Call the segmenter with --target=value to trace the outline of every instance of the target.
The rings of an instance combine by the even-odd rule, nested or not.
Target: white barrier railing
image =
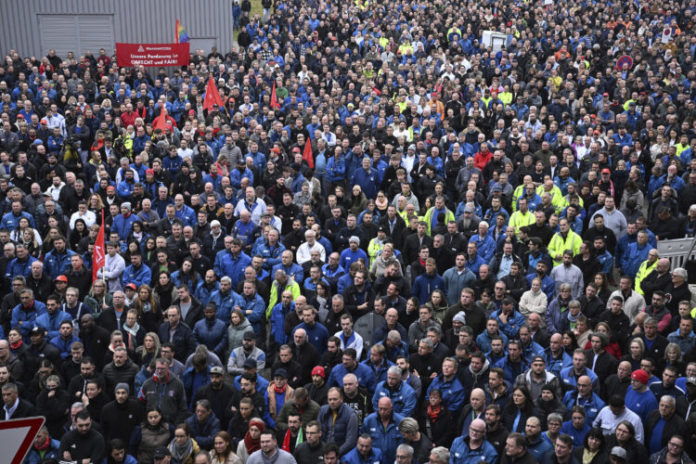
[[[660,240],[657,247],[660,258],[666,258],[670,259],[671,271],[678,267],[684,267],[685,263],[691,257],[696,257],[696,247],[694,247],[694,242],[696,238],[681,238],[683,239]]]

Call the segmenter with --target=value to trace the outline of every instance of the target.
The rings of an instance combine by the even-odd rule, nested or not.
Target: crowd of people
[[[514,464],[693,463],[696,453],[696,339],[689,273],[658,253],[657,242],[696,235],[696,141],[694,1],[455,2],[446,0],[329,3],[322,1],[263,1],[263,17],[249,15],[249,1],[238,7],[239,41],[225,54],[195,50],[188,66],[168,72],[122,67],[102,49],[98,54],[28,57],[11,50],[0,67],[0,270],[0,385],[4,420],[41,415],[46,420],[24,461],[28,464],[68,461],[83,464],[317,464]],[[216,83],[223,105],[208,104],[206,85]],[[503,34],[495,49],[481,39],[485,30]],[[104,265],[94,247],[104,231]]]

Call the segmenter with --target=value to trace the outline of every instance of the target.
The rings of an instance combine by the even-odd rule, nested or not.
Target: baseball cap
[[[149,175],[150,174],[154,175],[154,170],[152,169],[147,169],[146,171],[146,175]]]
[[[135,291],[137,290],[137,286],[133,283],[130,283],[125,286],[126,289],[130,289]]]
[[[160,447],[155,450],[153,457],[156,460],[160,460],[166,457],[171,455],[170,451],[165,447]]]
[[[56,277],[55,281],[66,282],[68,282],[68,280],[67,276],[63,275],[60,275]]]
[[[210,374],[213,375],[224,375],[224,371],[222,367],[218,366],[213,366],[210,370]]]
[[[31,329],[30,334],[31,335],[39,335],[44,334],[44,328],[37,326],[35,326]]]
[[[287,373],[286,369],[282,368],[277,368],[273,374],[273,377],[281,377],[287,379],[288,376]]]
[[[640,382],[644,384],[647,384],[649,380],[649,375],[645,370],[641,369],[637,369],[632,373],[631,378],[632,379]]]
[[[606,168],[602,169],[601,173],[604,174],[611,174],[611,173],[610,169]]]
[[[610,455],[624,460],[627,458],[627,454],[625,449],[621,447],[617,446],[614,446],[611,450]]]

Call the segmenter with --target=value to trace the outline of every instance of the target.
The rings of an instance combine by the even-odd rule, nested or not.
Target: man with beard
[[[298,464],[315,464],[323,461],[322,451],[323,453],[322,433],[320,425],[315,419],[306,424],[304,434],[306,438],[306,441],[298,445],[294,450],[293,454]]]
[[[130,440],[131,434],[135,427],[144,420],[145,412],[142,404],[135,399],[129,398],[130,388],[127,383],[118,383],[114,389],[114,394],[115,400],[108,403],[102,408],[100,423],[105,439],[110,440],[115,438],[119,438],[123,440]]]
[[[75,461],[79,464],[87,464],[95,462],[101,462],[104,455],[105,445],[104,439],[102,435],[94,430],[91,417],[89,413],[86,409],[76,414],[75,422],[75,429],[70,431],[63,436],[61,440],[61,446],[59,452],[61,459],[68,461]]]
[[[235,393],[234,387],[224,382],[224,371],[222,367],[218,366],[214,366],[210,368],[210,383],[198,389],[193,399],[193,405],[199,401],[205,399],[209,401],[213,412],[220,421],[222,430],[227,429],[227,425],[230,418],[231,412],[227,410],[227,406]]]
[[[318,365],[311,370],[311,377],[312,381],[304,386],[308,393],[309,398],[321,406],[326,403],[329,385],[326,382],[326,375],[325,370],[322,366]]]
[[[359,423],[362,423],[367,416],[373,412],[373,406],[368,391],[359,385],[357,377],[353,374],[346,374],[343,378],[343,387],[342,391],[345,404],[351,408],[356,413]]]
[[[239,402],[238,409],[232,405],[229,409],[230,413],[229,427],[226,429],[232,439],[238,442],[243,439],[248,430],[250,420],[256,416],[256,411],[252,399],[248,397],[244,397]]]
[[[446,332],[452,327],[452,321],[455,315],[461,311],[464,313],[467,326],[471,327],[475,335],[479,334],[485,329],[486,321],[486,314],[480,307],[475,304],[474,295],[474,291],[470,288],[464,288],[461,293],[459,302],[449,307],[444,317],[442,324],[442,330]]]
[[[113,357],[113,361],[105,366],[103,370],[107,391],[111,391],[118,384],[125,383],[130,387],[133,383],[136,376],[139,370],[137,365],[128,358],[128,353],[125,347],[121,346],[114,350]]]

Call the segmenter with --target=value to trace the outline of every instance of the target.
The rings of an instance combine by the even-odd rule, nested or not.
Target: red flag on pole
[[[282,107],[281,106],[277,99],[276,89],[276,85],[274,81],[273,85],[270,105],[272,109],[279,109]]]
[[[311,169],[314,169],[314,161],[310,139],[307,139],[303,152],[303,160],[307,161],[308,164]]]
[[[98,270],[102,268],[105,264],[105,247],[104,214],[103,209],[101,215],[102,220],[101,224],[94,246],[92,260],[92,273],[93,281],[97,281],[97,274]]]
[[[158,128],[164,131],[166,127],[169,122],[167,116],[167,112],[166,107],[163,107],[161,111],[159,116],[154,119],[153,124],[153,129],[158,129]]]
[[[212,109],[213,105],[217,104],[219,108],[222,108],[224,105],[221,97],[219,93],[216,85],[212,77],[210,77],[206,86],[206,91],[204,100],[203,105],[204,110],[208,110]]]

